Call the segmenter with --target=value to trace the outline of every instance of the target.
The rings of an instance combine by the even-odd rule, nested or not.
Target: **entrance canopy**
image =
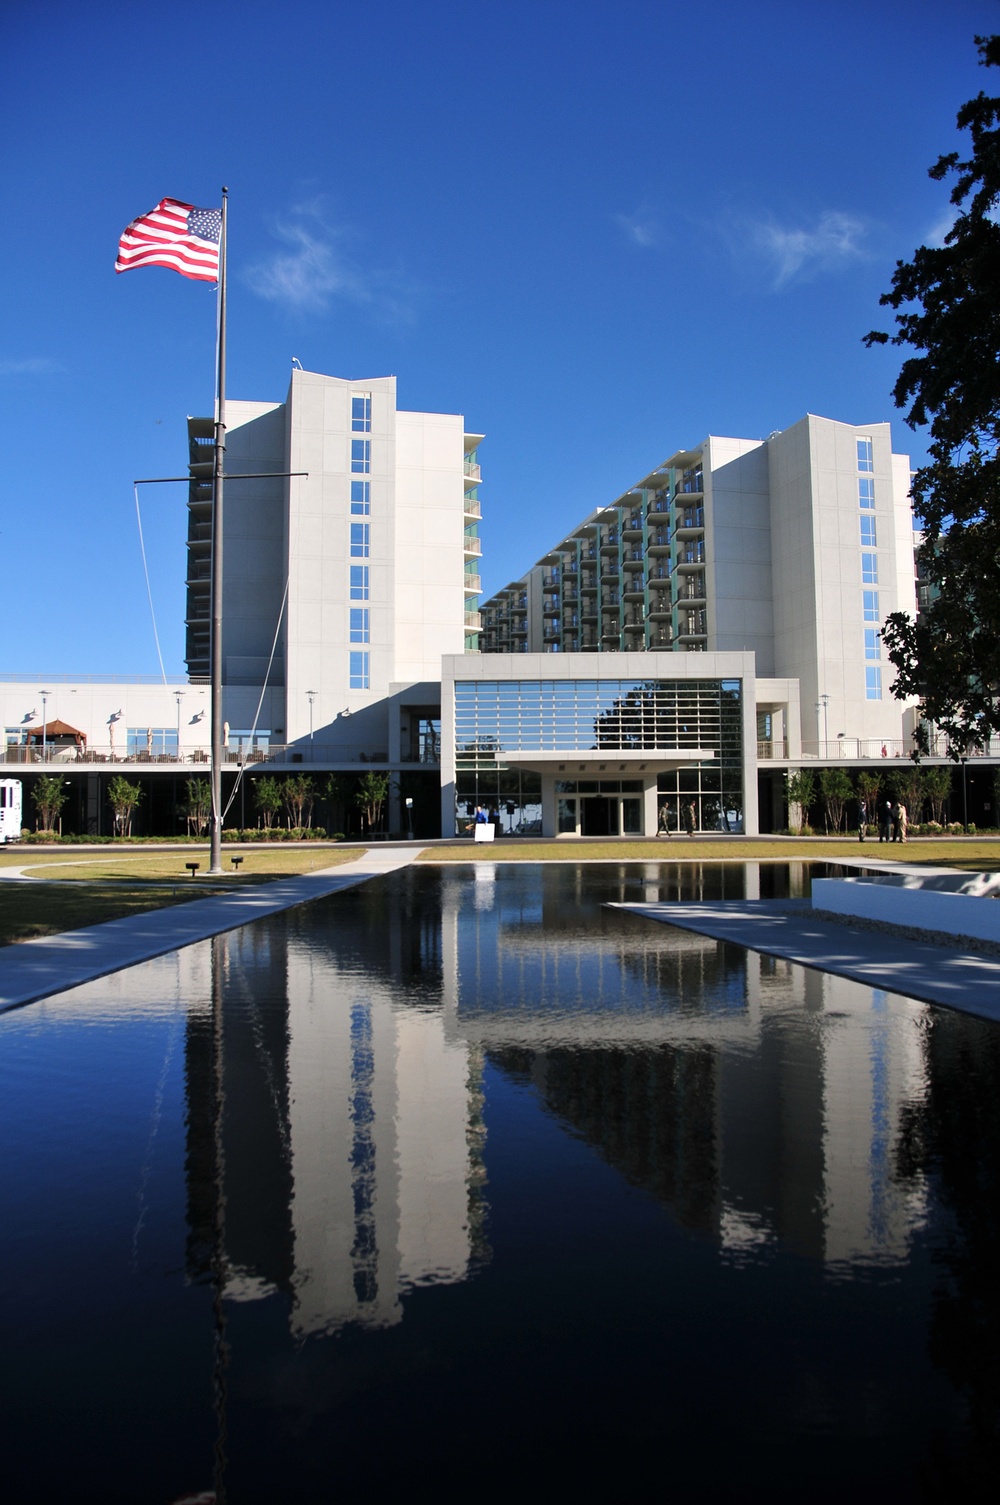
[[[507,765],[557,777],[563,774],[568,780],[582,777],[633,777],[670,772],[715,759],[716,750],[705,748],[679,749],[621,750],[590,750],[576,753],[561,751],[505,751],[497,755],[499,761]]]

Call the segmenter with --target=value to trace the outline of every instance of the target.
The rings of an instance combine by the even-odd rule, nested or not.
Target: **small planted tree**
[[[857,777],[857,791],[860,798],[864,800],[868,810],[869,819],[873,819],[873,813],[876,809],[882,781],[880,775],[867,770],[861,770]]]
[[[252,794],[253,802],[258,814],[259,821],[265,829],[270,830],[283,803],[281,784],[272,776],[262,776],[254,779]]]
[[[786,780],[786,794],[788,805],[788,824],[790,830],[799,833],[807,823],[809,808],[814,798],[815,790],[814,774],[808,770],[800,769],[788,772]]]
[[[186,797],[183,809],[187,820],[188,834],[203,835],[207,826],[211,811],[211,785],[208,779],[189,778],[186,782]]]
[[[316,794],[314,781],[309,775],[296,775],[286,780],[282,791],[284,802],[289,818],[289,826],[299,828],[310,826],[313,806]]]
[[[113,810],[115,832],[116,836],[131,837],[132,818],[142,796],[141,785],[130,783],[123,775],[116,775],[110,782],[108,788],[108,798]]]
[[[845,768],[834,767],[821,770],[819,777],[820,792],[824,809],[824,817],[827,832],[839,833],[843,822],[846,805],[853,795],[853,789],[850,777]]]
[[[38,816],[38,829],[49,831],[54,830],[62,809],[68,797],[63,779],[58,776],[39,776],[30,795]]]
[[[924,782],[923,787],[924,798],[930,804],[932,821],[943,825],[944,807],[951,793],[951,768],[942,765],[926,766],[923,771]]]
[[[361,778],[355,798],[362,812],[369,832],[373,830],[381,821],[389,788],[389,775],[385,773],[369,771]]]

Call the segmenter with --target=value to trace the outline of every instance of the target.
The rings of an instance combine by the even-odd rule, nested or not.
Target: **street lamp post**
[[[44,690],[39,691],[43,706],[43,711],[42,715],[43,723],[42,760],[44,765],[47,759],[47,701],[51,692]]]
[[[313,740],[313,710],[314,702],[317,692],[308,689],[306,692],[309,702],[310,729],[309,734],[311,744]]]
[[[966,764],[966,759],[963,755],[960,760],[962,773],[963,811],[963,834],[968,834],[967,799]]]
[[[828,694],[824,693],[820,695],[820,700],[823,716],[823,729],[824,733],[823,742],[823,754],[824,758],[828,758],[829,754],[828,747],[828,704],[830,698]]]
[[[184,692],[180,691],[175,691],[175,697],[177,712],[177,757],[180,761],[181,751],[180,753],[181,743],[180,737],[181,719],[181,702]]]

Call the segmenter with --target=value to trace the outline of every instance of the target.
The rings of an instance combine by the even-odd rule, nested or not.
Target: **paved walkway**
[[[385,848],[364,851],[357,860],[308,874],[257,885],[244,885],[227,894],[201,899],[53,936],[0,948],[0,1013],[14,1008],[309,901],[335,893],[410,864],[423,848]]]
[[[816,918],[807,899],[778,901],[746,900],[688,903],[616,904],[612,906],[648,918],[899,994],[1000,1022],[1000,957],[960,950]]]

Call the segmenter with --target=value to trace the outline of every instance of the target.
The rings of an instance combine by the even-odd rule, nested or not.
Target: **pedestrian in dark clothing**
[[[859,841],[864,842],[866,838],[867,824],[867,810],[865,798],[861,797],[858,802],[858,823]]]
[[[890,842],[892,820],[892,807],[890,802],[886,801],[879,809],[879,842]]]

